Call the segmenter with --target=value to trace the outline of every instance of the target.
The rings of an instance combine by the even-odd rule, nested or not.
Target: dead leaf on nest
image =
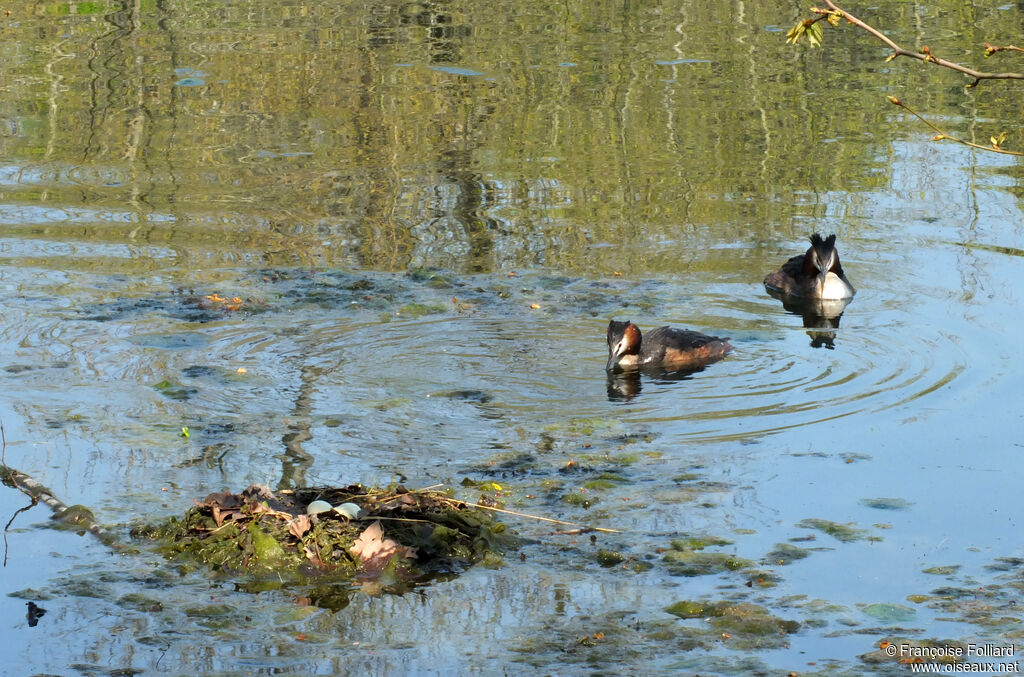
[[[201,502],[195,501],[196,504],[202,507],[212,507],[216,506],[222,509],[240,508],[244,504],[244,500],[241,496],[226,491],[218,493],[211,493]]]
[[[415,548],[401,546],[393,540],[384,538],[380,521],[376,521],[363,531],[354,543],[350,551],[354,556],[358,557],[364,570],[369,573],[380,572],[386,567],[392,556],[397,554],[399,557],[416,558]]]
[[[284,519],[290,521],[293,517],[291,513],[276,510],[263,503],[259,503],[251,507],[250,511],[252,515],[268,515]]]
[[[297,538],[301,538],[311,527],[311,522],[309,516],[305,515],[298,515],[289,522],[289,533],[290,533]]]
[[[239,510],[231,509],[222,509],[217,505],[215,504],[211,506],[212,517],[218,527],[223,526],[224,523],[230,520],[238,519],[242,514]]]

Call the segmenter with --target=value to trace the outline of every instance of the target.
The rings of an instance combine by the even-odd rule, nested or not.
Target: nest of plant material
[[[180,517],[173,517],[161,524],[137,527],[131,535],[156,541],[164,553],[185,565],[190,563],[229,575],[266,573],[283,582],[323,576],[353,581],[412,582],[441,573],[457,572],[475,563],[500,564],[502,554],[517,541],[490,512],[453,499],[449,494],[436,491],[410,491],[401,486],[370,490],[360,485],[276,492],[255,484],[238,494],[227,492],[211,494]],[[314,500],[338,507],[350,503],[349,508],[306,514]],[[358,516],[349,516],[358,505]]]

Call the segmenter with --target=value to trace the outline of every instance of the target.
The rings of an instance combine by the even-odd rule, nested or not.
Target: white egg
[[[361,512],[361,508],[357,504],[351,503],[343,503],[334,508],[335,512],[349,519],[353,519],[358,518]]]
[[[315,500],[308,505],[306,511],[308,515],[315,515],[320,513],[327,512],[333,509],[330,503],[322,500]]]

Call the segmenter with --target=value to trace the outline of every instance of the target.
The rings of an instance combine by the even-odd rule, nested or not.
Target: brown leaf
[[[240,519],[244,517],[244,513],[239,510],[233,509],[223,509],[214,504],[210,509],[215,522],[218,527],[223,526],[226,522]]]
[[[250,511],[252,515],[268,515],[291,521],[293,516],[289,513],[276,510],[264,503],[260,503],[251,506]]]
[[[366,528],[355,541],[350,551],[354,556],[358,557],[364,570],[370,573],[377,573],[383,570],[387,565],[392,556],[415,558],[415,548],[401,546],[393,540],[384,538],[379,519]]]
[[[289,523],[289,533],[290,533],[297,538],[301,538],[311,527],[311,522],[309,516],[301,514],[293,518]]]
[[[245,503],[243,497],[226,491],[218,493],[211,493],[201,502],[197,502],[198,505],[205,507],[211,507],[216,505],[222,508],[236,508],[241,506]]]
[[[390,547],[386,545],[379,519],[370,525],[358,536],[351,549],[352,554],[364,562],[372,558]]]

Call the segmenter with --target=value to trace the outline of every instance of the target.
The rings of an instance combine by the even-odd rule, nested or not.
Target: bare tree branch
[[[883,33],[841,8],[831,0],[824,0],[828,8],[811,7],[810,11],[818,16],[814,19],[804,19],[787,33],[787,43],[795,44],[806,37],[813,48],[822,45],[822,30],[819,22],[823,20],[835,28],[844,19],[873,36],[892,50],[886,62],[902,56],[941,66],[961,73],[974,79],[967,87],[973,87],[983,80],[1024,80],[1024,74],[1012,72],[992,73],[977,70],[937,57],[929,46],[925,45],[919,52],[907,50]],[[905,110],[936,132],[933,140],[950,140],[972,148],[1009,155],[1024,156],[1024,152],[1014,151],[1001,148],[1006,138],[1006,131],[990,138],[990,145],[983,145],[964,140],[947,133],[923,117],[896,97],[888,96],[891,103]],[[1013,45],[995,46],[985,42],[986,58],[997,51],[1011,51],[1024,52],[1024,48]]]
[[[1024,152],[1014,151],[1001,148],[1001,144],[1005,137],[1005,133],[1001,134],[998,139],[994,137],[990,139],[991,145],[987,146],[963,140],[944,131],[931,122],[927,120],[901,100],[890,95],[888,99],[891,103],[905,110],[932,129],[937,133],[933,138],[934,141],[949,140],[976,149],[1016,156],[1024,156]]]
[[[986,57],[994,53],[1001,51],[1013,51],[1024,52],[1024,48],[1018,47],[1014,45],[1000,46],[995,46],[985,42],[986,53]]]

